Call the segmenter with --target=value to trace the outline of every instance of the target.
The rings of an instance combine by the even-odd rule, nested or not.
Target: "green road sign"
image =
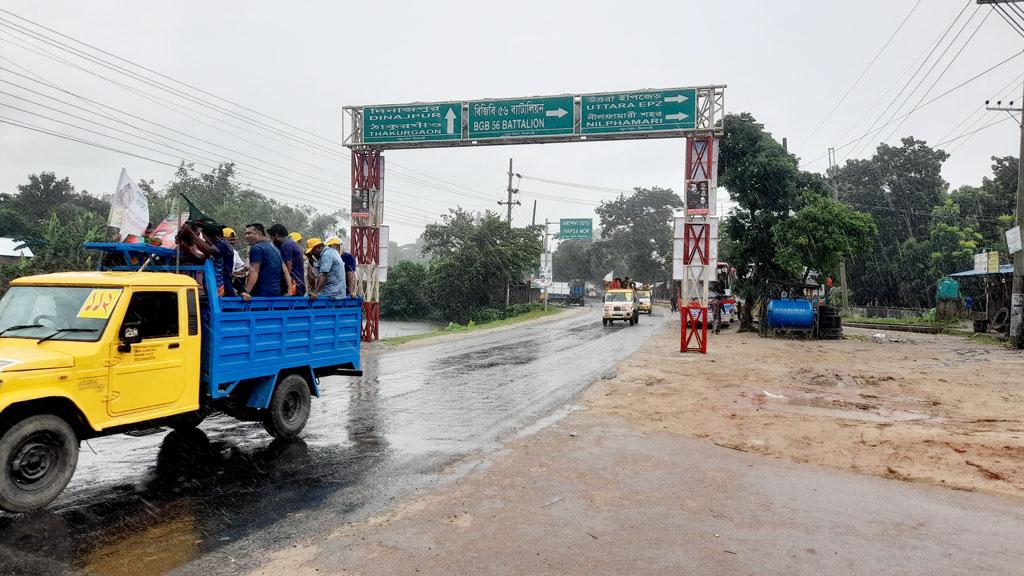
[[[561,219],[559,237],[561,239],[588,238],[592,238],[593,232],[593,223],[592,219],[586,218],[581,218],[577,219]]]
[[[660,132],[678,130],[690,130],[695,128],[696,106],[696,89],[682,89],[680,90],[656,90],[616,93],[581,95],[581,134],[610,134],[636,132]]]
[[[469,118],[468,137],[472,140],[536,136],[573,135],[573,96],[567,96],[481,101],[469,102]]]
[[[393,106],[367,107],[362,108],[363,120],[363,142],[368,143],[390,143],[459,140],[462,136],[462,117],[463,111],[461,102],[443,102],[445,103],[416,104]]]

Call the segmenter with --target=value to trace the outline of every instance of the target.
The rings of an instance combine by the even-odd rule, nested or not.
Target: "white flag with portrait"
[[[126,240],[130,235],[141,239],[146,230],[149,223],[149,216],[148,201],[145,194],[129,176],[126,169],[122,168],[117,188],[111,200],[111,206],[108,221],[108,226],[119,229],[119,239]]]

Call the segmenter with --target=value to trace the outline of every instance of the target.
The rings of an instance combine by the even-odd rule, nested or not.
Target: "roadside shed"
[[[971,270],[950,274],[954,278],[961,282],[962,292],[973,296],[974,301],[972,306],[971,317],[974,322],[974,328],[976,332],[985,332],[990,329],[997,332],[1006,332],[1009,327],[1010,306],[1012,289],[1012,279],[1014,268],[1012,264],[1004,264],[999,266],[998,272]]]
[[[15,263],[23,257],[31,258],[34,256],[31,250],[27,247],[22,247],[24,242],[12,238],[0,237],[0,264],[4,264]]]

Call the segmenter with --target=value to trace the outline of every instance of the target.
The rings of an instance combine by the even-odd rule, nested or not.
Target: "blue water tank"
[[[811,329],[814,324],[814,310],[811,302],[803,299],[771,299],[768,304],[768,328],[793,329]]]

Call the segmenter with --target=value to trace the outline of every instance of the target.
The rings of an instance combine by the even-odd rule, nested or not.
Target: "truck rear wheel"
[[[303,429],[308,419],[310,412],[310,388],[305,378],[298,374],[289,374],[278,383],[272,396],[269,407],[263,420],[264,427],[272,436],[280,438],[289,438],[297,436]]]
[[[0,508],[10,512],[27,512],[44,507],[55,499],[69,483],[77,464],[79,449],[79,441],[71,426],[62,418],[48,413],[24,418],[5,430],[0,438],[0,464],[4,465],[0,478]]]

